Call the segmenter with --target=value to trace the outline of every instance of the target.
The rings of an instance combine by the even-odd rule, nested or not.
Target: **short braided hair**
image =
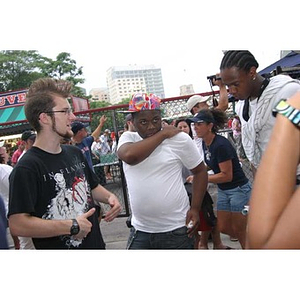
[[[228,50],[230,51],[226,51],[220,65],[220,70],[228,69],[234,67],[235,67],[240,70],[243,70],[248,73],[253,66],[257,68],[258,68],[259,65],[254,56],[247,50]]]

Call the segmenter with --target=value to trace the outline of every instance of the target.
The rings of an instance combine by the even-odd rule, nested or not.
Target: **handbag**
[[[208,192],[206,190],[206,192],[203,199],[201,207],[201,210],[203,213],[205,220],[209,226],[213,227],[216,226],[217,218],[214,213],[213,206],[213,202],[212,198]],[[190,203],[191,205],[192,197],[192,183],[186,183],[184,184],[188,195]]]

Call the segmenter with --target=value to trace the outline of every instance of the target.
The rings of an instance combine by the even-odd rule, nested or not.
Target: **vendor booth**
[[[24,105],[26,101],[26,96],[27,90],[19,90],[15,91],[0,93],[0,141],[1,137],[20,134],[26,130],[30,130],[32,129],[26,118],[24,110]],[[74,113],[89,110],[89,103],[87,99],[72,96],[70,100],[70,104],[74,112]],[[77,119],[83,122],[90,122],[91,119],[90,116],[85,114],[84,116],[77,116]]]

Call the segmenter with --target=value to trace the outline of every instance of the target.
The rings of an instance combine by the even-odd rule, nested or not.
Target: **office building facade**
[[[110,101],[113,105],[125,99],[131,98],[132,94],[136,92],[140,92],[153,93],[162,98],[165,98],[161,69],[156,67],[153,65],[146,65],[142,66],[134,65],[127,66],[114,66],[108,69],[106,74],[107,86],[109,91]]]
[[[187,85],[184,85],[180,86],[180,94],[181,96],[186,95],[194,94],[195,93],[194,90],[193,85],[191,84]]]
[[[93,97],[91,97],[91,101],[101,101],[110,102],[109,93],[108,88],[93,88],[92,91],[91,89],[89,94]]]

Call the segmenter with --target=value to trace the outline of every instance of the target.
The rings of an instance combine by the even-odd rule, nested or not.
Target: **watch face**
[[[75,235],[79,233],[80,230],[78,222],[74,219],[73,221],[72,219],[73,223],[70,230],[71,235]]]

